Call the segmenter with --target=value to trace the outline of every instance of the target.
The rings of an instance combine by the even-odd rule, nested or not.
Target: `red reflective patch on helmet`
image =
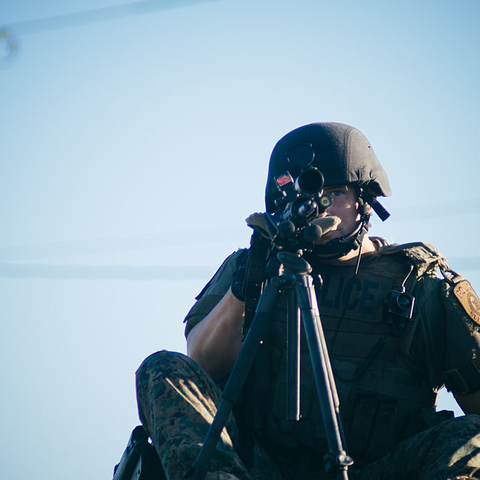
[[[278,186],[281,187],[282,187],[287,184],[293,182],[293,180],[292,176],[288,173],[281,175],[280,176],[275,178],[275,180]]]

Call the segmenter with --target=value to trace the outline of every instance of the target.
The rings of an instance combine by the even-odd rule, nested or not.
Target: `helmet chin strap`
[[[354,231],[342,237],[336,238],[322,245],[315,245],[312,252],[326,259],[333,259],[340,258],[347,254],[348,252],[358,250],[361,246],[370,225],[371,210],[370,205],[375,204],[376,199],[367,193],[363,188],[359,188],[358,203],[358,212],[360,215],[360,221]],[[388,217],[388,211],[385,218],[379,215],[384,222]],[[377,209],[374,210],[378,213]]]
[[[360,195],[358,200],[359,204],[358,210],[361,216],[360,220],[355,230],[348,234],[334,239],[322,245],[315,245],[313,248],[313,253],[327,259],[335,259],[340,258],[348,253],[348,252],[358,250],[362,245],[364,237],[368,230],[369,226],[369,222],[371,214],[368,205]]]

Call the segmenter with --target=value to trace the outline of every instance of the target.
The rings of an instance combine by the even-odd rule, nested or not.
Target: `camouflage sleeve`
[[[196,298],[196,302],[185,317],[184,322],[186,324],[185,331],[185,337],[187,337],[193,327],[202,321],[225,295],[232,283],[233,276],[238,266],[238,261],[241,254],[245,249],[240,249],[232,254],[225,260],[212,278],[207,284]]]
[[[447,343],[447,349],[446,353],[447,363],[445,373],[445,382],[447,389],[455,394],[462,395],[473,393],[480,390],[480,302],[469,282],[463,279],[451,285],[444,282],[442,292],[447,318],[447,329],[446,333]]]

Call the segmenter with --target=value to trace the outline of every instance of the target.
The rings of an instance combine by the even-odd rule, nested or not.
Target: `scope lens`
[[[310,195],[314,194],[322,190],[324,182],[323,176],[319,170],[312,168],[301,173],[296,182],[301,192]]]

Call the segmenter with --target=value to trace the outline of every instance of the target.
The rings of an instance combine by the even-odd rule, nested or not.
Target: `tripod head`
[[[257,233],[263,237],[269,239],[273,248],[290,252],[307,251],[311,251],[314,245],[323,235],[336,228],[340,221],[339,217],[322,217],[316,216],[310,221],[303,224],[296,224],[290,220],[285,220],[284,217],[273,214],[265,213],[254,213],[246,219],[247,224]]]

